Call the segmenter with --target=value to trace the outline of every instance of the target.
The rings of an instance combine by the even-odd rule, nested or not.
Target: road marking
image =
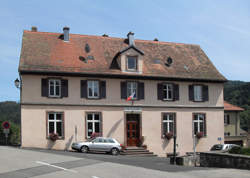
[[[92,178],[98,178],[100,177],[92,176]]]
[[[49,166],[56,168],[61,169],[65,171],[76,173],[77,173],[77,171],[68,169],[61,167],[50,164],[45,162],[37,161],[36,162],[36,163]]]

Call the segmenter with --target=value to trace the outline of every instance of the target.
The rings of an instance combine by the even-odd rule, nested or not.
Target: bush
[[[238,147],[234,147],[228,152],[234,154],[235,154],[250,155],[250,148],[244,148]]]
[[[229,153],[236,154],[240,154],[241,150],[241,147],[233,147],[230,151],[229,149]]]

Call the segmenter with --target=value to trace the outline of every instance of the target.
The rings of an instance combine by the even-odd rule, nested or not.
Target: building
[[[225,143],[232,144],[237,144],[242,146],[247,147],[248,142],[247,135],[248,137],[248,133],[240,128],[240,120],[239,113],[243,111],[244,111],[244,109],[237,106],[231,104],[225,101],[224,102],[224,123],[225,127],[224,129]]]
[[[130,32],[126,38],[114,38],[107,35],[99,36],[82,35],[69,33],[69,28],[65,27],[61,33],[38,32],[35,27],[30,31],[24,31],[23,35],[19,69],[22,86],[21,99],[22,146],[59,149],[69,149],[72,141],[82,141],[90,137],[93,132],[108,137],[113,137],[126,146],[146,145],[149,150],[160,156],[173,152],[173,142],[172,135],[177,134],[177,152],[184,154],[193,150],[193,132],[201,137],[197,143],[196,151],[207,151],[213,144],[218,143],[218,137],[224,138],[224,117],[223,90],[225,79],[217,70],[206,55],[198,45],[142,40],[134,40],[134,34]],[[54,142],[48,139],[51,132],[56,132],[60,135],[58,140]],[[127,101],[128,96],[132,96],[132,101]]]

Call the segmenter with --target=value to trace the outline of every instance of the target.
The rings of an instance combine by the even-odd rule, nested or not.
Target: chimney
[[[63,37],[64,41],[69,41],[69,32],[70,28],[68,27],[64,27],[63,29],[64,35],[64,39]]]
[[[135,46],[134,39],[134,33],[130,32],[127,34],[127,35],[130,47],[131,46]]]
[[[37,32],[37,27],[36,26],[32,26],[31,29],[32,32]]]

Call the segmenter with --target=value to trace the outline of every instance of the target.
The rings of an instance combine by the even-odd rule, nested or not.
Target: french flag
[[[133,92],[127,99],[127,101],[129,101],[133,99],[135,95],[135,92]]]

